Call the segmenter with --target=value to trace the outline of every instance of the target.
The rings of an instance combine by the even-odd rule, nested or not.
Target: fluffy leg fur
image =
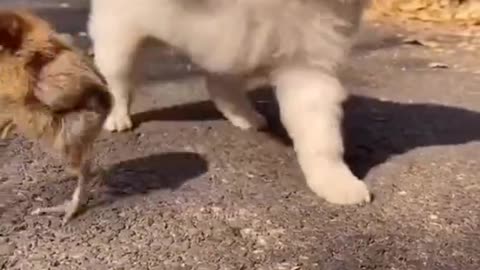
[[[133,34],[135,30],[118,26],[116,32],[110,29],[106,29],[100,24],[96,29],[93,49],[97,66],[104,76],[109,86],[109,90],[113,97],[113,107],[104,125],[105,129],[111,131],[124,131],[132,128],[132,123],[130,115],[130,108],[132,100],[132,91],[135,85],[132,74],[132,67],[134,60],[134,55],[141,40],[141,36]],[[124,31],[130,31],[127,35]]]
[[[243,80],[239,78],[230,76],[219,76],[211,75],[207,77],[207,88],[211,98],[219,111],[235,126],[243,130],[254,129],[261,129],[266,125],[266,121],[264,117],[255,110],[248,99],[244,88],[245,84]]]
[[[277,71],[274,75],[274,82],[277,87],[276,93],[280,107],[282,121],[293,141],[300,165],[304,173],[309,187],[319,196],[332,203],[341,204],[353,204],[370,201],[370,195],[366,185],[355,177],[343,161],[343,145],[340,126],[342,117],[341,103],[346,98],[346,94],[340,83],[336,77],[320,70],[300,67],[289,67]]]

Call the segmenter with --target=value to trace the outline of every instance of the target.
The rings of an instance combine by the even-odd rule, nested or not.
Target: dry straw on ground
[[[480,25],[480,0],[372,0],[372,14],[377,15],[390,17],[403,20],[406,19],[411,19],[429,22],[456,23],[468,25]]]

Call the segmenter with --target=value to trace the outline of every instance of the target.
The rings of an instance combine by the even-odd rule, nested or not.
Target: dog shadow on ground
[[[356,175],[362,178],[368,173],[370,169],[396,155],[402,154],[419,147],[450,145],[457,145],[480,140],[480,113],[469,110],[435,104],[406,104],[388,101],[383,101],[368,97],[354,96],[345,103],[344,139],[346,147],[345,159]]]
[[[374,167],[384,162],[393,156],[405,153],[418,147],[462,144],[480,139],[480,113],[464,109],[433,104],[406,104],[388,101],[382,101],[375,98],[353,95],[344,104],[345,117],[343,123],[345,150],[345,159],[356,175],[362,179]],[[171,120],[179,121],[186,120],[213,120],[222,118],[211,102],[206,101],[144,112],[134,115],[133,120],[139,124],[145,122]],[[269,127],[265,132],[285,144],[291,145],[291,141],[279,119],[278,105],[270,89],[261,89],[251,93],[257,108],[269,120]]]

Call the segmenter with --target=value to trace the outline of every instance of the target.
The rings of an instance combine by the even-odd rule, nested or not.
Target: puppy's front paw
[[[260,114],[255,112],[251,112],[253,113],[247,117],[237,115],[233,116],[233,115],[228,116],[228,120],[236,127],[241,129],[242,130],[258,130],[263,128],[267,126],[267,122],[265,118]]]
[[[307,179],[308,185],[315,193],[329,202],[334,204],[347,205],[358,204],[371,201],[371,195],[366,184],[355,177],[350,171],[347,166],[342,163],[326,167],[322,166],[316,167],[315,179]]]
[[[354,178],[349,179],[341,180],[336,183],[332,184],[332,187],[326,188],[323,193],[324,193],[324,198],[329,202],[335,204],[347,205],[352,204],[358,204],[371,201],[371,195],[365,183],[361,181]]]
[[[118,132],[123,131],[131,129],[133,125],[130,116],[126,113],[121,113],[117,111],[112,111],[108,117],[107,118],[104,124],[104,129],[105,129],[111,132],[120,131]]]

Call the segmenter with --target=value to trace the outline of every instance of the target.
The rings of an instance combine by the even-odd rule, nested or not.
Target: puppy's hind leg
[[[339,204],[355,204],[370,201],[370,194],[366,185],[355,177],[343,161],[343,144],[341,130],[342,109],[341,104],[346,99],[346,94],[336,76],[327,73],[323,71],[312,68],[287,67],[276,71],[273,75],[273,79],[276,86],[276,94],[279,102],[281,119],[293,141],[298,160],[306,179],[308,186],[319,196],[332,203]]]
[[[113,31],[101,22],[90,24],[90,30],[93,34],[93,47],[95,62],[98,67],[100,72],[104,75],[113,98],[113,107],[104,125],[105,130],[113,131],[123,131],[132,128],[132,122],[130,116],[130,108],[132,100],[132,91],[135,85],[134,84],[132,69],[137,48],[143,37],[136,31],[127,27],[122,27],[118,25],[114,26],[115,30]]]
[[[252,129],[260,129],[266,126],[267,123],[264,117],[256,111],[248,99],[244,88],[246,85],[242,79],[230,76],[211,75],[207,77],[207,88],[210,96],[216,107],[223,115],[226,118],[235,126],[243,130]]]

